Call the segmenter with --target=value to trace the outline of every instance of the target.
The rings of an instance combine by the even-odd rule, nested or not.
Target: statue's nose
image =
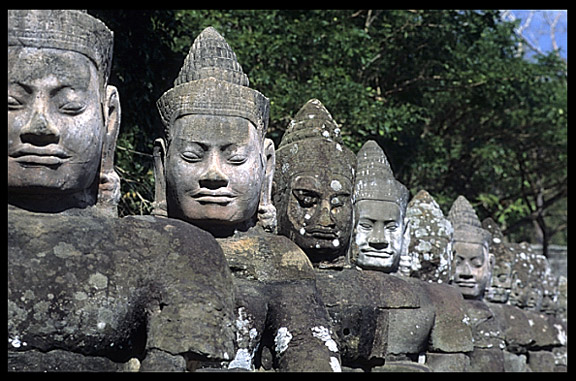
[[[49,122],[44,113],[37,111],[35,111],[30,120],[21,131],[20,136],[22,143],[29,143],[38,146],[44,146],[50,144],[55,144],[59,142],[60,135],[58,129],[53,124]]]

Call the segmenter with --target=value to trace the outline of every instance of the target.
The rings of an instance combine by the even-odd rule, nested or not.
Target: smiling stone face
[[[264,162],[262,156],[262,140],[258,138],[256,129],[248,120],[238,117],[225,117],[205,115],[186,115],[176,120],[172,128],[173,137],[167,153],[166,162],[166,178],[168,194],[168,207],[169,215],[201,226],[213,224],[228,225],[236,225],[249,219],[256,214],[264,176]]]
[[[481,299],[486,288],[489,284],[491,277],[491,265],[487,247],[481,243],[455,241],[453,246],[454,264],[454,283],[465,298],[474,299]]]
[[[400,208],[394,203],[385,201],[373,200],[361,200],[356,203],[355,208],[358,218],[358,222],[356,227],[355,244],[358,249],[358,253],[357,264],[363,268],[370,269],[374,269],[387,272],[391,272],[398,268],[403,241],[403,217]]]
[[[385,154],[378,144],[374,141],[367,141],[358,153],[357,158],[358,171],[356,178],[354,193],[354,204],[355,216],[353,238],[350,250],[350,260],[362,268],[380,271],[389,273],[398,271],[399,265],[404,248],[408,225],[405,217],[409,193],[406,187],[395,179]]]
[[[453,256],[453,282],[461,292],[464,298],[479,300],[483,299],[486,288],[490,285],[495,259],[493,254],[489,252],[490,248],[491,235],[487,230],[483,229],[479,220],[472,206],[465,197],[459,196],[453,204],[449,212],[449,218],[454,227]]]
[[[100,100],[100,91],[96,68],[88,58],[79,53],[54,49],[14,48],[9,50],[8,123],[8,183],[9,189],[20,192],[64,194],[78,192],[88,188],[95,180],[100,162],[105,129]]]
[[[155,156],[156,197],[154,213],[184,220],[201,227],[219,237],[230,236],[236,231],[245,231],[257,223],[273,231],[275,224],[275,210],[270,201],[270,188],[274,167],[274,144],[265,137],[268,122],[269,100],[260,93],[248,87],[249,82],[229,45],[214,28],[209,27],[199,34],[192,45],[173,87],[164,93],[156,104],[165,127],[165,138],[156,139]]]
[[[37,212],[60,212],[71,209],[83,209],[94,206],[90,211],[116,217],[116,206],[120,196],[120,179],[114,168],[114,151],[120,123],[120,107],[117,89],[107,84],[112,60],[113,33],[99,20],[82,11],[70,10],[10,10],[8,16],[8,176],[9,204]]]

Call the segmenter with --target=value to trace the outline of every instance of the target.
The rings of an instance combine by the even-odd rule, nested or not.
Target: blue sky
[[[567,59],[567,10],[511,10],[507,20],[513,17],[521,20],[521,26],[529,20],[529,26],[521,32],[531,43],[539,48],[546,53],[553,50],[552,38],[550,37],[551,25],[558,16],[555,28],[555,39],[557,44],[561,49],[561,56]]]

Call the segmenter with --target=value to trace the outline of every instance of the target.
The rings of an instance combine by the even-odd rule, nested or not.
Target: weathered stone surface
[[[473,350],[472,332],[467,318],[465,302],[458,290],[454,287],[446,284],[425,283],[421,286],[425,288],[435,308],[435,316],[434,325],[430,337],[429,351],[449,353],[465,353]]]
[[[470,353],[470,360],[471,364],[469,370],[471,372],[505,372],[505,363],[503,353],[500,349],[494,348],[475,348],[473,352]]]
[[[515,354],[505,350],[503,352],[505,372],[526,372],[530,371],[530,370],[527,364],[527,360],[526,355],[522,354]]]
[[[343,364],[350,367],[372,367],[376,361],[382,362],[389,350],[390,340],[390,315],[392,310],[397,311],[401,309],[411,312],[414,319],[418,319],[418,313],[414,313],[420,306],[420,297],[404,279],[380,272],[370,271],[360,271],[356,269],[346,268],[340,271],[318,269],[316,273],[318,285],[324,301],[332,319],[334,330],[338,338],[342,356]],[[401,337],[407,332],[406,325],[416,325],[413,319],[406,321],[398,319],[396,327],[403,333],[393,332]]]
[[[408,204],[406,210],[406,217],[410,226],[410,238],[408,246],[408,254],[411,258],[410,271],[410,276],[426,281],[444,283],[448,283],[451,274],[452,252],[452,239],[453,231],[452,224],[445,216],[437,203],[427,191],[421,189]]]
[[[487,303],[502,328],[506,342],[507,350],[513,353],[525,353],[526,349],[534,342],[534,336],[527,315],[519,308],[511,305],[499,303]]]
[[[505,370],[503,350],[505,346],[504,334],[501,325],[487,305],[481,300],[466,299],[465,302],[466,310],[472,331],[474,342],[474,349],[470,354],[470,360],[471,362],[470,371],[502,372]]]
[[[128,363],[124,364],[114,362],[106,357],[90,356],[85,356],[81,354],[58,349],[44,353],[34,349],[23,352],[8,351],[8,371],[51,372],[106,372],[129,371]]]
[[[299,110],[285,132],[276,152],[276,168],[274,176],[273,199],[277,210],[278,232],[296,243],[308,256],[315,266],[335,264],[341,265],[347,252],[352,226],[352,196],[356,163],[355,154],[342,143],[341,130],[323,104],[318,99],[311,99]]]
[[[430,368],[434,372],[460,372],[467,371],[470,366],[470,359],[468,355],[463,353],[426,353],[426,363]]]
[[[529,351],[528,354],[529,361],[528,361],[531,372],[555,372],[555,365],[554,356],[552,352],[546,351]]]
[[[155,348],[170,354],[189,353],[206,360],[225,360],[234,353],[234,309],[232,276],[219,246],[209,234],[180,221],[149,216],[116,219],[40,214],[9,208],[8,227],[8,320],[9,350],[22,352],[34,349],[44,352],[58,349],[90,356],[101,356],[123,363],[132,357],[145,358],[147,349]]]
[[[337,344],[334,339],[330,320],[316,286],[314,271],[309,259],[294,243],[285,237],[249,230],[248,232],[225,238],[218,239],[233,272],[236,291],[237,325],[238,329],[237,338],[239,348],[230,366],[251,369],[265,366],[284,371],[333,371],[340,370],[340,358]],[[271,354],[271,359],[266,358]]]
[[[431,372],[430,368],[426,365],[413,362],[405,361],[391,361],[382,366],[374,367],[371,372],[388,372],[401,373],[424,372]]]

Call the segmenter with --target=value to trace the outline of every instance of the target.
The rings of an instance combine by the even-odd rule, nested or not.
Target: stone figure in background
[[[180,219],[200,227],[217,237],[234,275],[236,300],[237,350],[230,363],[229,368],[297,370],[333,371],[340,368],[338,350],[330,335],[329,319],[316,287],[312,266],[302,251],[285,237],[265,232],[274,230],[275,214],[270,195],[275,162],[273,141],[265,138],[268,121],[269,101],[263,94],[248,87],[249,82],[228,43],[214,28],[208,27],[196,38],[172,89],[166,91],[157,103],[165,129],[165,137],[155,141],[156,213]]]
[[[395,179],[387,159],[382,149],[373,141],[367,141],[358,154],[359,167],[354,190],[354,208],[355,212],[354,229],[354,238],[351,244],[350,251],[351,260],[361,268],[393,273],[397,272],[405,242],[408,238],[409,226],[405,217],[409,194],[408,189]]]
[[[482,228],[479,220],[474,210],[466,198],[459,196],[451,207],[449,214],[449,218],[454,226],[453,251],[454,264],[453,271],[454,271],[453,282],[458,287],[465,298],[475,300],[482,300],[487,287],[490,283],[492,271],[495,260],[494,255],[489,252],[491,236],[490,233]]]
[[[8,16],[8,194],[9,204],[37,212],[62,212],[88,208],[89,212],[115,216],[120,192],[120,180],[113,167],[115,145],[120,123],[120,108],[118,92],[114,86],[108,85],[112,56],[113,34],[101,21],[81,11],[11,10]]]
[[[409,222],[410,230],[410,238],[408,248],[410,271],[409,275],[429,282],[448,283],[451,275],[452,253],[452,241],[453,229],[451,223],[445,216],[433,197],[426,190],[420,190],[407,205],[406,217]]]
[[[490,251],[495,258],[491,281],[485,292],[485,301],[498,321],[504,335],[506,347],[503,351],[505,371],[529,371],[527,364],[527,349],[532,342],[532,330],[527,317],[521,309],[508,303],[511,290],[516,274],[512,271],[516,253],[515,244],[506,242],[504,236],[497,223],[491,218],[486,218],[482,223],[482,227],[490,232],[492,238],[490,246]]]
[[[485,299],[490,302],[497,303],[507,303],[509,299],[510,294],[515,275],[512,270],[515,256],[515,251],[513,247],[504,241],[504,237],[497,223],[491,218],[487,218],[482,223],[482,227],[490,233],[492,238],[490,246],[490,250],[493,255],[495,260],[492,272],[491,282],[487,287],[485,295]]]
[[[288,127],[277,150],[273,197],[278,217],[278,232],[296,243],[308,256],[315,266],[342,266],[349,243],[352,218],[351,196],[353,187],[356,159],[352,151],[343,145],[341,130],[325,107],[316,99],[310,99],[298,112]]]
[[[538,256],[532,249],[528,243],[524,242],[510,245],[515,251],[515,255],[513,265],[513,270],[515,277],[511,290],[510,299],[510,304],[514,305],[525,310],[539,311],[541,306],[542,300],[541,276],[543,272],[543,268],[539,265]]]
[[[557,291],[558,291],[556,304],[557,306],[556,314],[557,324],[554,324],[555,327],[560,326],[563,332],[558,332],[558,338],[563,341],[563,347],[558,349],[552,349],[555,356],[555,371],[566,371],[567,367],[567,277],[560,275],[557,282]]]
[[[388,279],[401,274],[403,261],[410,243],[410,225],[406,217],[409,193],[405,186],[395,179],[385,154],[381,148],[373,141],[367,141],[358,153],[357,172],[354,195],[354,206],[355,216],[352,242],[350,248],[350,260],[365,272],[369,270],[380,272],[381,279]],[[466,369],[468,360],[464,353],[470,350],[472,346],[470,329],[466,324],[462,298],[455,289],[446,285],[432,284],[413,278],[404,278],[406,285],[419,297],[419,309],[389,308],[387,360],[384,369],[396,370],[395,366],[403,366],[398,360],[418,357],[419,362],[423,362],[432,370],[462,371]]]
[[[114,87],[107,85],[112,49],[112,34],[103,23],[83,11],[9,11],[9,119],[8,299],[8,370],[56,371],[185,370],[225,361],[234,353],[235,326],[232,276],[220,247],[208,233],[180,221],[146,216],[115,218],[119,179],[113,171],[113,154],[119,119],[118,95]]]
[[[515,245],[517,249],[514,266],[516,274],[516,280],[513,285],[510,300],[511,304],[522,309],[529,322],[531,331],[531,341],[528,347],[528,365],[532,371],[538,372],[555,371],[556,357],[551,349],[555,349],[557,354],[565,350],[566,340],[566,334],[564,325],[555,319],[553,315],[548,315],[542,310],[544,297],[544,289],[548,287],[549,277],[546,276],[549,271],[549,265],[547,259],[543,256],[534,252],[529,244],[524,242]],[[560,355],[560,366],[562,360]]]
[[[333,249],[329,262],[317,263],[316,270],[317,282],[333,322],[339,341],[345,370],[360,369],[367,371],[391,371],[395,370],[428,371],[430,366],[423,364],[429,339],[442,350],[449,352],[461,345],[460,338],[466,336],[471,348],[471,339],[469,329],[463,322],[464,315],[462,310],[453,314],[459,308],[458,299],[453,303],[445,303],[444,310],[449,312],[437,315],[436,307],[449,300],[444,293],[427,288],[422,281],[390,275],[398,270],[406,230],[405,211],[409,195],[407,189],[394,179],[384,154],[374,141],[369,141],[364,145],[358,155],[358,169],[354,193],[355,222],[352,226],[354,230],[350,247],[352,259],[350,265],[343,252]],[[298,155],[309,157],[315,152],[318,157],[329,157],[323,150],[330,145],[319,139],[308,139],[305,153],[300,153],[303,146],[298,142],[292,145],[292,153],[288,150],[290,145],[283,146],[292,160],[278,160],[277,170],[281,170],[284,162],[284,178],[274,183],[295,184],[301,173],[294,169],[293,165],[305,166],[297,161]],[[314,124],[303,124],[298,125],[301,136],[315,136]],[[279,230],[282,230],[282,218],[289,219],[289,209],[278,207]],[[443,332],[449,325],[453,341],[442,343]],[[287,196],[301,189],[294,187],[274,194]],[[330,187],[330,176],[324,176],[323,190]],[[282,142],[290,142],[292,130],[288,130]],[[306,173],[313,178],[320,178],[309,167]],[[462,370],[464,359],[459,364],[452,367]],[[462,299],[458,293],[452,292],[451,296]],[[300,239],[301,244],[306,245],[306,241]]]
[[[471,354],[471,371],[504,371],[505,367],[502,350],[506,346],[500,324],[492,312],[483,300],[486,289],[490,283],[495,258],[490,252],[491,234],[486,230],[482,229],[481,224],[473,208],[466,198],[458,195],[449,212],[449,218],[454,228],[453,245],[453,282],[466,300],[467,313],[469,317],[474,339],[474,350]]]
[[[550,267],[546,258],[533,252],[529,244],[523,243],[518,244],[506,242],[500,228],[490,217],[482,221],[482,226],[492,234],[490,249],[496,259],[491,283],[486,292],[485,297],[487,304],[499,322],[505,337],[506,347],[503,353],[506,371],[555,371],[565,369],[566,361],[565,350],[566,338],[564,326],[555,318],[556,302],[556,278],[551,274]]]

